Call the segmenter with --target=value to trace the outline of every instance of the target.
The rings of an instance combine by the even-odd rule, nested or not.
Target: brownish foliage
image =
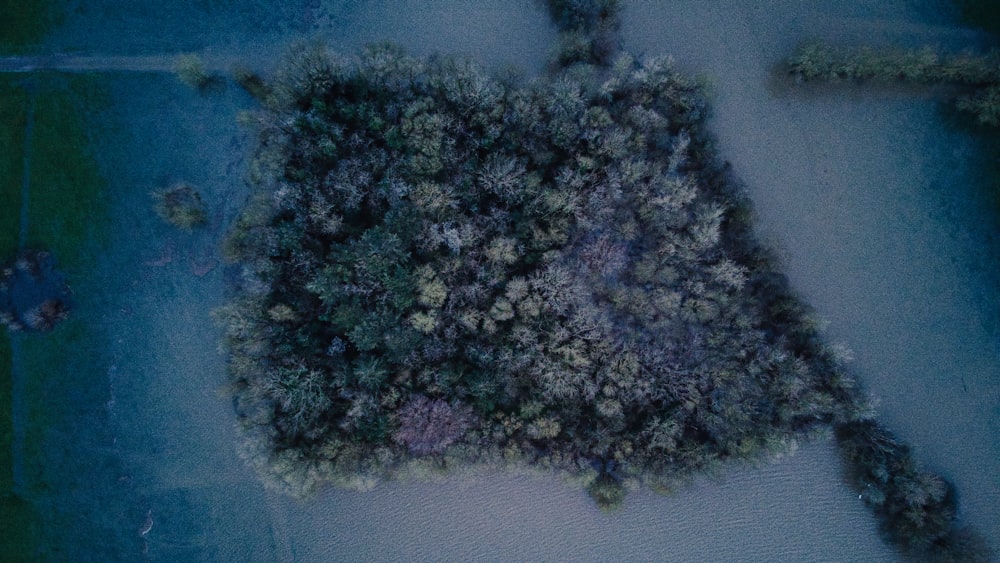
[[[459,404],[451,404],[441,399],[430,399],[422,395],[418,395],[409,400],[398,410],[399,426],[393,437],[396,442],[405,445],[412,454],[418,456],[443,453],[445,449],[462,437],[471,425],[473,418],[471,409]]]

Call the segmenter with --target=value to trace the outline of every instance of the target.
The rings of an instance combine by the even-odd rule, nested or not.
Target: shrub
[[[618,0],[547,0],[550,16],[560,31],[553,63],[558,67],[570,66],[577,63],[607,65],[617,51],[617,33],[619,23],[620,5]]]
[[[152,193],[155,202],[154,208],[159,216],[169,223],[182,229],[189,230],[207,223],[207,216],[200,194],[190,185],[182,183],[170,188]]]
[[[240,66],[236,66],[232,71],[233,78],[246,92],[259,101],[266,102],[272,94],[271,88],[265,82],[259,74],[247,68]]]
[[[200,91],[206,89],[212,82],[213,78],[208,72],[202,58],[195,54],[184,54],[177,57],[174,63],[174,72],[181,81],[187,85]]]
[[[43,331],[53,329],[54,325],[68,316],[69,310],[67,306],[59,299],[49,298],[44,301],[38,306],[28,311],[24,315],[24,319],[29,329]]]
[[[590,483],[587,487],[587,492],[602,511],[608,512],[612,512],[620,509],[624,501],[626,495],[626,491],[622,483],[606,472],[601,474]]]
[[[989,126],[1000,127],[1000,85],[996,85],[985,89],[973,95],[963,97],[958,100],[957,105],[958,109],[971,113],[975,116],[979,123]]]
[[[828,79],[836,77],[833,52],[830,48],[820,43],[808,43],[799,47],[794,54],[788,58],[787,63],[789,73],[805,80],[811,80],[819,78]]]

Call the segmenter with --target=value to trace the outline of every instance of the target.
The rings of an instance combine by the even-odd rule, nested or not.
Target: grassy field
[[[0,76],[0,199],[3,203],[0,210],[0,260],[5,260],[12,255],[17,247],[23,171],[24,140],[28,102],[27,92],[17,81],[14,75]]]
[[[979,27],[992,33],[1000,33],[1000,4],[995,0],[953,0],[960,8],[965,21],[969,25]]]
[[[0,202],[0,261],[11,260],[18,247],[29,105],[34,104],[34,125],[28,153],[29,160],[28,221],[26,247],[52,250],[71,287],[85,276],[104,243],[107,222],[102,201],[104,184],[88,146],[88,118],[107,104],[97,77],[52,75],[24,77],[0,76]],[[95,372],[94,362],[101,358],[85,321],[76,310],[68,321],[51,333],[18,336],[22,362],[19,368],[27,377],[23,386],[25,408],[24,465],[28,496],[57,494],[52,485],[62,477],[45,474],[54,467],[46,451],[47,436],[53,427],[63,432],[74,427],[79,414],[73,406],[84,404],[100,404],[100,399],[81,395],[100,392],[100,386],[82,375]],[[33,503],[13,494],[13,394],[11,337],[4,330],[0,337],[0,531],[0,552],[3,560],[30,560],[40,553],[40,518]],[[59,350],[59,361],[53,361],[53,350]]]
[[[13,477],[12,466],[10,457],[13,440],[12,417],[12,392],[11,351],[9,335],[5,331],[0,334],[0,490],[4,495],[13,489]]]
[[[93,259],[93,253],[80,253],[84,249],[97,251],[104,241],[102,234],[106,219],[101,201],[104,183],[88,147],[86,116],[109,104],[96,77],[54,75],[30,78],[33,88],[39,92],[35,99],[35,120],[30,150],[29,217],[26,245],[30,248],[44,248],[53,252],[62,267],[71,274],[78,271]],[[25,135],[29,101],[28,89],[13,75],[0,77],[0,202],[0,260],[10,259],[17,249],[24,164]]]
[[[79,555],[78,548],[93,560],[113,561],[122,559],[121,548],[133,545],[138,539],[131,528],[115,528],[110,524],[121,522],[115,517],[141,522],[142,514],[129,514],[115,480],[123,474],[118,458],[106,445],[112,441],[105,428],[107,389],[102,376],[105,359],[103,341],[95,336],[85,312],[79,310],[50,332],[25,334],[20,337],[19,369],[28,376],[22,387],[25,397],[24,476],[27,502],[15,496],[8,497],[3,507],[4,517],[10,517],[11,526],[3,526],[4,530],[14,530],[12,550],[0,549],[0,553],[19,553],[24,560],[72,560]],[[92,502],[95,495],[103,500],[99,503]],[[74,491],[90,491],[82,496]]]
[[[95,76],[43,76],[35,104],[35,122],[32,141],[27,246],[33,248],[45,248],[53,252],[61,268],[72,278],[86,270],[104,242],[103,234],[107,220],[102,203],[104,184],[88,146],[86,117],[108,103]]]
[[[0,53],[19,53],[39,41],[47,30],[56,22],[50,1],[44,0],[0,0],[0,14],[3,14],[3,22],[0,26]]]
[[[13,76],[0,76],[0,199],[3,203],[0,207],[0,262],[5,262],[13,257],[18,245],[23,169],[24,139],[29,100],[27,92]],[[13,494],[13,464],[12,460],[13,432],[12,394],[13,389],[11,342],[6,330],[0,330],[0,527],[3,531],[0,552],[26,557],[32,550],[35,517],[31,506]]]
[[[17,247],[22,183],[24,138],[28,100],[26,92],[9,76],[0,76],[0,201],[5,202],[0,207],[0,263],[12,257]],[[0,490],[4,495],[11,490],[12,476],[10,455],[12,442],[11,397],[12,386],[10,340],[5,330],[0,335]],[[7,517],[7,507],[5,503],[0,514],[0,519]]]

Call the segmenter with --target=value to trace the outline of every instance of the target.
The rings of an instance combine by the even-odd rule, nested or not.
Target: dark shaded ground
[[[15,260],[0,271],[0,321],[13,330],[49,330],[59,321],[64,319],[68,314],[70,306],[70,291],[63,274],[57,270],[55,259],[50,253],[43,251],[22,251]]]

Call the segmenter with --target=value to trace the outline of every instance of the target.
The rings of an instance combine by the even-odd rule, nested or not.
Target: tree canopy
[[[699,126],[706,105],[697,85],[675,73],[665,59],[618,56],[608,67],[579,62],[527,85],[496,79],[470,62],[442,57],[420,60],[384,44],[351,59],[311,46],[295,53],[261,122],[263,138],[258,164],[265,195],[244,215],[228,246],[244,267],[242,295],[225,312],[232,371],[239,383],[247,421],[261,430],[273,458],[308,460],[323,479],[358,473],[382,475],[412,456],[447,454],[470,460],[526,458],[577,471],[611,472],[618,479],[642,475],[674,476],[729,458],[748,458],[784,448],[803,428],[852,417],[856,406],[850,378],[830,367],[834,362],[779,327],[783,301],[758,299],[775,279],[746,248],[719,170],[712,168]]]
[[[467,60],[448,57],[414,58],[392,44],[369,47],[357,56],[343,56],[318,45],[298,46],[272,85],[247,74],[238,79],[267,106],[255,116],[261,142],[250,173],[258,192],[232,230],[226,250],[239,267],[231,303],[219,311],[238,410],[248,437],[246,455],[276,485],[300,494],[325,481],[362,488],[401,472],[473,464],[531,463],[577,476],[601,509],[614,509],[635,482],[668,491],[688,476],[727,460],[751,460],[790,449],[805,432],[834,427],[852,478],[894,542],[922,557],[980,557],[985,551],[978,535],[955,528],[955,496],[945,480],[919,469],[909,449],[871,419],[868,405],[841,363],[839,351],[822,343],[807,312],[750,231],[747,208],[725,166],[718,166],[702,123],[708,108],[699,85],[675,72],[666,58],[635,58],[616,49],[618,3],[613,0],[549,0],[550,14],[561,30],[550,73],[531,81],[491,74]]]

